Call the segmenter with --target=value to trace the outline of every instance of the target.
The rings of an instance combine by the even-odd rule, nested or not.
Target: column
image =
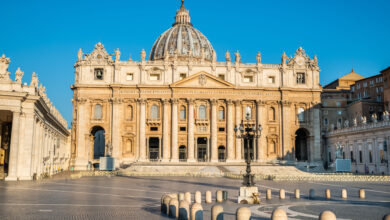
[[[257,160],[260,161],[264,161],[266,158],[267,147],[266,136],[266,112],[264,106],[265,106],[265,102],[260,100],[257,100],[257,128],[260,124],[262,127],[262,131],[261,135],[257,140],[258,151],[257,152]]]
[[[163,154],[162,161],[164,162],[169,161],[170,154],[169,143],[169,104],[170,104],[168,99],[164,99],[163,102],[163,142]]]
[[[233,128],[234,130],[233,119],[234,121],[233,112],[233,102],[232,100],[228,100],[227,103],[227,161],[229,162],[233,160],[234,160],[235,156],[234,149],[234,133]]]
[[[188,160],[186,161],[191,162],[195,162],[194,151],[194,100],[192,99],[188,99],[188,132],[187,136]]]
[[[139,100],[140,106],[140,113],[139,130],[140,128],[139,135],[139,153],[140,151],[139,160],[142,161],[146,161],[146,154],[145,133],[146,115],[146,111],[145,113],[146,107],[146,101],[145,99],[141,99]]]
[[[217,102],[218,104],[217,100],[213,99],[212,101],[211,99],[211,162],[218,162],[218,155],[217,138]]]
[[[314,140],[313,149],[314,157],[313,157],[315,161],[321,161],[321,153],[320,149],[321,143],[321,130],[320,128],[321,124],[320,113],[320,109],[319,104],[315,103],[312,103],[315,105],[311,108],[313,108],[313,126]]]
[[[235,114],[236,121],[235,121],[237,128],[240,125],[241,121],[241,101],[237,100],[238,101],[235,101]],[[235,148],[236,158],[234,158],[238,161],[242,161],[241,150],[242,147],[241,140],[242,139],[236,138]]]
[[[33,164],[32,162],[34,133],[34,115],[31,109],[28,112],[24,113],[24,116],[21,125],[20,130],[23,131],[23,135],[19,136],[21,137],[20,143],[19,141],[19,146],[24,146],[18,150],[20,150],[19,154],[17,174],[19,180],[32,180],[33,174],[31,169]]]
[[[171,151],[172,153],[171,158],[171,162],[178,162],[178,117],[177,119],[178,113],[178,109],[177,107],[178,101],[177,99],[173,99],[171,100],[172,104],[172,120],[171,118],[172,124],[171,133],[172,138],[171,147],[172,147]]]
[[[10,149],[9,162],[8,175],[5,180],[10,181],[15,181],[17,180],[17,176],[16,176],[18,160],[19,148],[19,130],[20,112],[15,112],[14,110],[13,115],[12,127],[11,136],[11,142]]]
[[[113,104],[112,111],[113,111],[111,115],[112,115],[111,120],[112,125],[111,129],[111,135],[112,141],[111,139],[112,149],[112,155],[109,155],[115,158],[115,167],[119,167],[121,157],[121,153],[120,140],[121,139],[120,135],[121,133],[120,128],[121,116],[124,115],[120,113],[122,113],[122,99],[118,98],[114,98],[112,101],[112,106]]]
[[[282,142],[284,146],[282,147],[283,151],[281,157],[287,159],[293,159],[292,154],[293,149],[291,141],[291,133],[290,128],[292,121],[291,123],[291,118],[293,118],[290,113],[291,111],[291,102],[285,100],[281,102],[282,110],[283,118],[282,116],[283,123],[282,121],[283,129],[283,142]]]

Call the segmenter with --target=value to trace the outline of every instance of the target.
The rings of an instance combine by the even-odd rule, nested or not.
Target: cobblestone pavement
[[[141,219],[145,220],[154,219],[169,219],[160,215],[160,199],[162,194],[166,192],[184,192],[188,191],[193,193],[198,190],[202,192],[202,199],[204,199],[204,191],[211,190],[215,199],[215,191],[219,189],[228,191],[229,200],[223,204],[225,212],[224,219],[235,219],[235,211],[238,206],[235,202],[241,180],[222,178],[159,177],[84,177],[76,180],[64,179],[55,179],[32,182],[0,182],[0,219]],[[269,219],[270,214],[275,207],[281,207],[287,211],[290,219],[317,219],[320,212],[326,210],[330,210],[336,213],[337,217],[343,219],[381,219],[386,213],[390,213],[390,183],[346,182],[292,182],[258,181],[257,185],[261,191],[262,204],[250,206],[255,219]],[[268,187],[273,190],[273,199],[268,201],[264,199],[265,191]],[[203,204],[205,219],[210,219],[211,205]],[[291,198],[295,188],[300,188],[302,198],[298,200]],[[278,191],[281,187],[286,190],[286,199],[281,201],[278,197]],[[366,199],[362,200],[358,198],[358,191],[361,187],[366,189]],[[310,200],[306,198],[310,189],[314,189],[316,193],[316,200]],[[325,188],[331,189],[332,200],[324,200]],[[348,200],[341,199],[341,188],[346,188],[348,192]]]

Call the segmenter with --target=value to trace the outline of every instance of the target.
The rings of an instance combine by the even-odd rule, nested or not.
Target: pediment
[[[205,72],[201,72],[196,74],[195,74],[174,83],[169,86],[174,87],[178,87],[182,88],[186,87],[195,88],[234,88],[234,85],[230,83]]]

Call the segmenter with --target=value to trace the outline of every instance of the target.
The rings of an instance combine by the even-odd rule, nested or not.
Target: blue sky
[[[390,0],[355,1],[329,0],[318,1],[308,0],[288,0],[274,1],[252,0],[186,0],[186,6],[190,11],[193,25],[207,36],[217,53],[219,60],[223,61],[226,50],[233,51],[240,50],[242,62],[255,62],[257,52],[261,50],[263,63],[280,63],[280,56],[284,50],[289,57],[301,45],[310,57],[317,55],[321,69],[320,78],[322,86],[347,73],[353,68],[358,73],[364,76],[375,75],[390,65],[390,18],[388,14],[390,7]],[[109,53],[119,47],[122,53],[121,59],[127,60],[130,54],[134,60],[139,60],[141,50],[145,48],[148,54],[158,36],[172,25],[176,11],[180,5],[180,0],[122,0],[114,1],[92,0],[80,0],[54,1],[38,0],[22,1],[16,0],[8,1],[2,0],[0,11],[0,55],[4,53],[11,58],[10,70],[13,79],[16,68],[20,67],[25,73],[24,82],[30,82],[32,71],[38,73],[40,81],[46,86],[49,97],[67,120],[70,122],[72,117],[72,92],[70,88],[74,80],[74,71],[73,66],[76,60],[78,48],[82,48],[84,52],[90,53],[97,42],[102,41]]]

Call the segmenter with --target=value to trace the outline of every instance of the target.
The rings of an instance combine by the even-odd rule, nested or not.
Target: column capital
[[[266,102],[262,100],[256,100],[257,106],[262,106],[266,105]]]
[[[237,106],[241,105],[241,100],[234,100],[235,105]]]
[[[162,99],[163,104],[166,105],[170,103],[170,100],[168,99]]]
[[[171,98],[170,100],[172,104],[178,104],[179,100],[176,98]]]
[[[292,103],[291,101],[286,100],[282,100],[281,103],[282,106],[286,107],[290,107]]]
[[[218,102],[218,100],[216,99],[210,99],[210,101],[212,105],[216,105]]]
[[[87,102],[89,100],[85,98],[77,98],[76,100],[79,104],[83,104]]]
[[[228,105],[233,105],[234,103],[235,102],[231,99],[227,99],[226,102]]]
[[[108,100],[114,104],[121,104],[123,101],[123,99],[121,98],[111,98]]]
[[[138,98],[137,101],[141,104],[145,104],[146,103],[146,99],[144,98]]]
[[[193,105],[195,103],[195,99],[191,98],[187,98],[187,101],[189,105]]]

